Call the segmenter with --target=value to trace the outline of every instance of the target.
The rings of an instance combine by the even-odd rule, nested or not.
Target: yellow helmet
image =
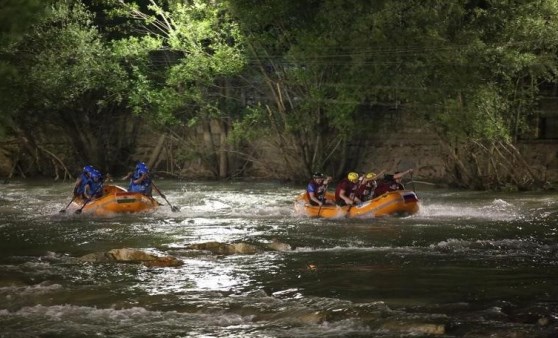
[[[371,180],[375,179],[377,175],[373,172],[370,172],[365,175],[365,179],[370,180]]]
[[[349,181],[350,181],[354,183],[358,182],[359,174],[355,172],[350,172],[347,177]]]

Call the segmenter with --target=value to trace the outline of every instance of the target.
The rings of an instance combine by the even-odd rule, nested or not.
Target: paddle
[[[166,197],[159,189],[155,184],[153,181],[151,183],[152,185],[159,194],[167,203],[171,208],[171,210],[174,212],[178,212],[180,209],[178,207],[174,206],[168,201]]]
[[[72,199],[65,208],[59,211],[61,213],[65,213],[67,208],[70,206],[79,195],[75,193],[75,189],[74,191],[74,195]]]
[[[423,181],[417,180],[413,180],[413,182],[415,182],[419,184],[429,185],[432,186],[436,186],[437,184],[435,183]]]
[[[85,206],[92,200],[92,198],[88,198],[90,199],[87,199],[81,207],[81,208],[75,211],[76,214],[80,214]]]
[[[68,208],[77,197],[77,195],[75,195],[65,208],[60,210],[59,213],[65,213],[67,208]]]
[[[413,171],[411,171],[410,174],[411,181],[413,192],[417,192],[415,190],[415,184],[413,178]]]
[[[325,196],[327,191],[328,185],[327,183],[324,188],[324,200],[320,206],[318,212],[317,217],[321,216],[320,215],[321,210],[323,205],[326,201],[326,197]]]

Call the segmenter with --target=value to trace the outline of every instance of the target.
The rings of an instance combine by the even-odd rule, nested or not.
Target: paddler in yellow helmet
[[[338,183],[336,187],[335,197],[335,201],[337,205],[342,206],[349,205],[353,205],[357,203],[361,203],[361,201],[355,194],[358,186],[359,174],[356,172],[349,172],[347,176]]]
[[[376,179],[386,171],[382,170],[379,174],[373,172],[369,172],[359,178],[359,182],[356,194],[357,198],[364,202],[373,199],[374,191],[377,187],[377,183]]]

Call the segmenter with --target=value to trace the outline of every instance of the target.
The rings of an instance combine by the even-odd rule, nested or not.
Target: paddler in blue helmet
[[[83,168],[82,172],[76,181],[74,189],[74,196],[78,196],[84,199],[90,199],[94,197],[98,198],[102,196],[103,190],[103,180],[102,175],[100,171],[91,165],[87,165]]]
[[[152,196],[152,183],[148,166],[143,162],[138,161],[133,172],[129,173],[124,179],[130,179],[128,190],[130,192],[138,192],[143,194],[147,196]]]
[[[310,204],[315,206],[317,205],[321,206],[324,204],[333,204],[333,202],[326,199],[325,195],[329,181],[333,178],[329,177],[326,177],[323,173],[319,172],[315,172],[307,186],[307,198]]]

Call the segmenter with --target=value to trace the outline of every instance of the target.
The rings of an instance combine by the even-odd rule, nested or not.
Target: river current
[[[224,183],[159,180],[158,185],[171,204],[181,208],[177,213],[160,197],[161,207],[153,213],[96,218],[86,215],[60,212],[71,199],[72,183],[56,183],[48,181],[13,181],[2,185],[0,191],[0,337],[554,337],[558,335],[558,192],[504,193],[457,191],[416,184],[415,190],[421,202],[420,213],[407,217],[389,217],[374,219],[311,219],[294,214],[293,200],[305,187],[271,183],[235,182]],[[133,248],[156,254],[174,256],[185,263],[178,267],[150,267],[140,264],[110,262],[94,263],[78,260],[80,256],[121,248]],[[227,254],[192,249],[192,243],[246,244],[259,249],[254,252]]]

